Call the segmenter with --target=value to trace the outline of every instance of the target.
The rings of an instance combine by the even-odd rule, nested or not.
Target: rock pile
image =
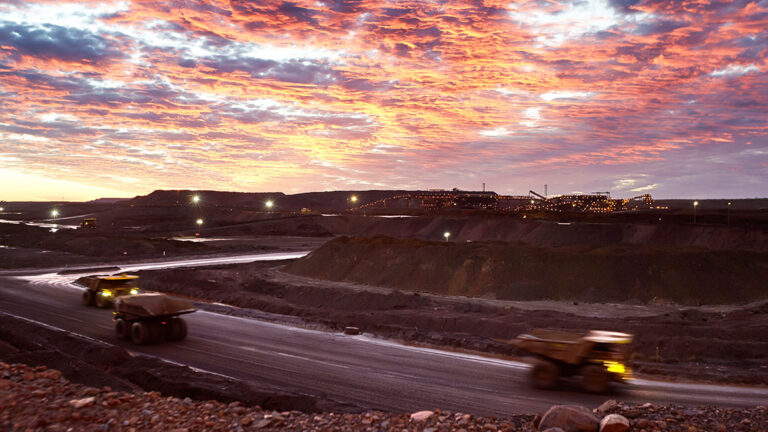
[[[17,431],[176,431],[245,431],[268,430],[323,431],[397,431],[454,432],[535,431],[634,431],[675,432],[768,431],[768,410],[764,407],[749,409],[722,409],[713,407],[696,409],[675,406],[627,405],[610,401],[592,412],[582,407],[555,406],[542,416],[520,415],[502,419],[436,410],[410,414],[369,411],[358,414],[306,413],[295,411],[271,411],[245,406],[238,402],[199,401],[162,396],[159,392],[114,392],[110,387],[97,388],[69,383],[58,370],[15,364],[0,363],[0,430]],[[614,425],[626,422],[627,429]],[[571,416],[578,416],[576,423]]]

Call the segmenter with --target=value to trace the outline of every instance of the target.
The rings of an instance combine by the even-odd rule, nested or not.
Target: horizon
[[[768,191],[768,51],[768,1],[671,3],[652,0],[461,1],[449,3],[333,0],[266,1],[255,4],[239,1],[194,0],[168,6],[165,2],[11,0],[0,7],[0,180],[5,186],[0,201],[85,201],[106,197],[130,198],[159,190],[280,190],[290,195],[320,190],[425,190],[447,186],[477,191],[483,183],[501,195],[523,195],[548,183],[551,195],[608,191],[621,199],[648,193],[659,199],[751,199]]]
[[[8,200],[0,198],[0,202],[4,202],[11,203],[15,202],[64,203],[77,203],[101,200],[102,199],[113,199],[128,200],[149,195],[155,192],[187,192],[195,194],[214,193],[228,193],[261,194],[267,195],[272,194],[282,194],[288,196],[298,195],[312,193],[343,193],[358,194],[366,192],[375,192],[396,191],[392,189],[341,190],[333,190],[311,191],[292,193],[287,193],[279,191],[254,191],[220,190],[176,189],[158,189],[145,193],[126,197],[108,196],[102,196],[85,200],[64,200],[60,199],[42,200]],[[677,200],[682,201],[690,200],[709,201],[731,200],[735,201],[744,200],[759,200],[768,199],[768,196],[760,197],[761,196],[736,198],[731,197],[658,197],[651,195],[655,201]],[[492,190],[480,191],[482,190],[458,190],[457,192],[477,193],[475,192],[495,193],[498,195],[512,195],[510,194],[501,194]],[[617,196],[611,193],[610,196],[614,199],[621,199],[632,198],[629,196]],[[426,191],[426,189],[414,189],[410,190],[402,189],[398,191],[416,192],[414,191]],[[568,192],[563,194],[549,194],[547,198],[552,198],[563,195],[568,195]],[[443,191],[453,192],[453,189],[439,189]],[[588,195],[591,193],[576,193]],[[529,194],[523,194],[522,196],[526,196]]]

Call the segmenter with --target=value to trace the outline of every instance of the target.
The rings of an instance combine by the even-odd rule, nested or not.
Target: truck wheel
[[[605,393],[608,391],[610,383],[610,379],[609,375],[605,369],[597,365],[587,365],[582,367],[580,372],[582,376],[582,387],[585,391],[595,393]]]
[[[532,386],[539,389],[551,389],[556,386],[559,376],[559,368],[555,363],[545,360],[538,360],[532,368],[530,377]]]
[[[85,306],[92,306],[94,303],[94,295],[92,291],[87,289],[83,292],[82,297],[82,304]]]
[[[130,334],[132,342],[139,345],[145,345],[151,343],[153,338],[153,332],[148,323],[140,322],[134,322],[131,327],[131,332]]]
[[[118,318],[115,322],[115,328],[116,336],[120,339],[128,339],[130,336],[130,330],[131,328],[127,322],[121,318]]]
[[[95,298],[95,303],[98,308],[106,308],[110,306],[111,302],[111,301],[100,293],[96,293]]]
[[[186,323],[183,319],[179,318],[173,318],[170,322],[169,340],[180,341],[185,339],[187,335],[187,327]]]

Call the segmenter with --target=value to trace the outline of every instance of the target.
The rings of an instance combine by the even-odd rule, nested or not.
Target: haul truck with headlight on
[[[135,275],[122,274],[113,276],[90,276],[79,278],[76,282],[86,287],[82,295],[82,304],[86,306],[96,306],[100,308],[106,308],[112,305],[115,299],[121,296],[134,295],[139,293],[138,281],[139,277]]]
[[[187,324],[179,315],[197,311],[190,302],[159,293],[144,293],[135,295],[119,297],[115,302],[114,318],[116,335],[122,339],[129,339],[136,344],[143,345],[163,341],[179,341],[185,339],[187,335]]]
[[[582,389],[589,392],[604,393],[608,391],[612,382],[623,382],[631,377],[631,372],[627,364],[630,355],[629,346],[632,341],[632,335],[619,332],[594,330],[584,333],[577,333],[546,329],[537,329],[525,334],[520,335],[512,342],[520,349],[536,356],[530,375],[531,383],[535,388],[550,389],[555,387],[561,377],[580,377]]]

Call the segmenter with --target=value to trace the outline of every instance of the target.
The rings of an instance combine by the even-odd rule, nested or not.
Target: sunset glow
[[[610,191],[618,197],[651,193],[659,197],[765,197],[768,178],[768,1],[683,1],[589,0],[559,1],[257,1],[13,1],[0,3],[0,200],[92,199],[101,196],[131,196],[159,189],[201,189],[298,192],[328,190],[460,188],[479,191],[483,182],[500,194],[523,194],[548,184],[550,193]]]

